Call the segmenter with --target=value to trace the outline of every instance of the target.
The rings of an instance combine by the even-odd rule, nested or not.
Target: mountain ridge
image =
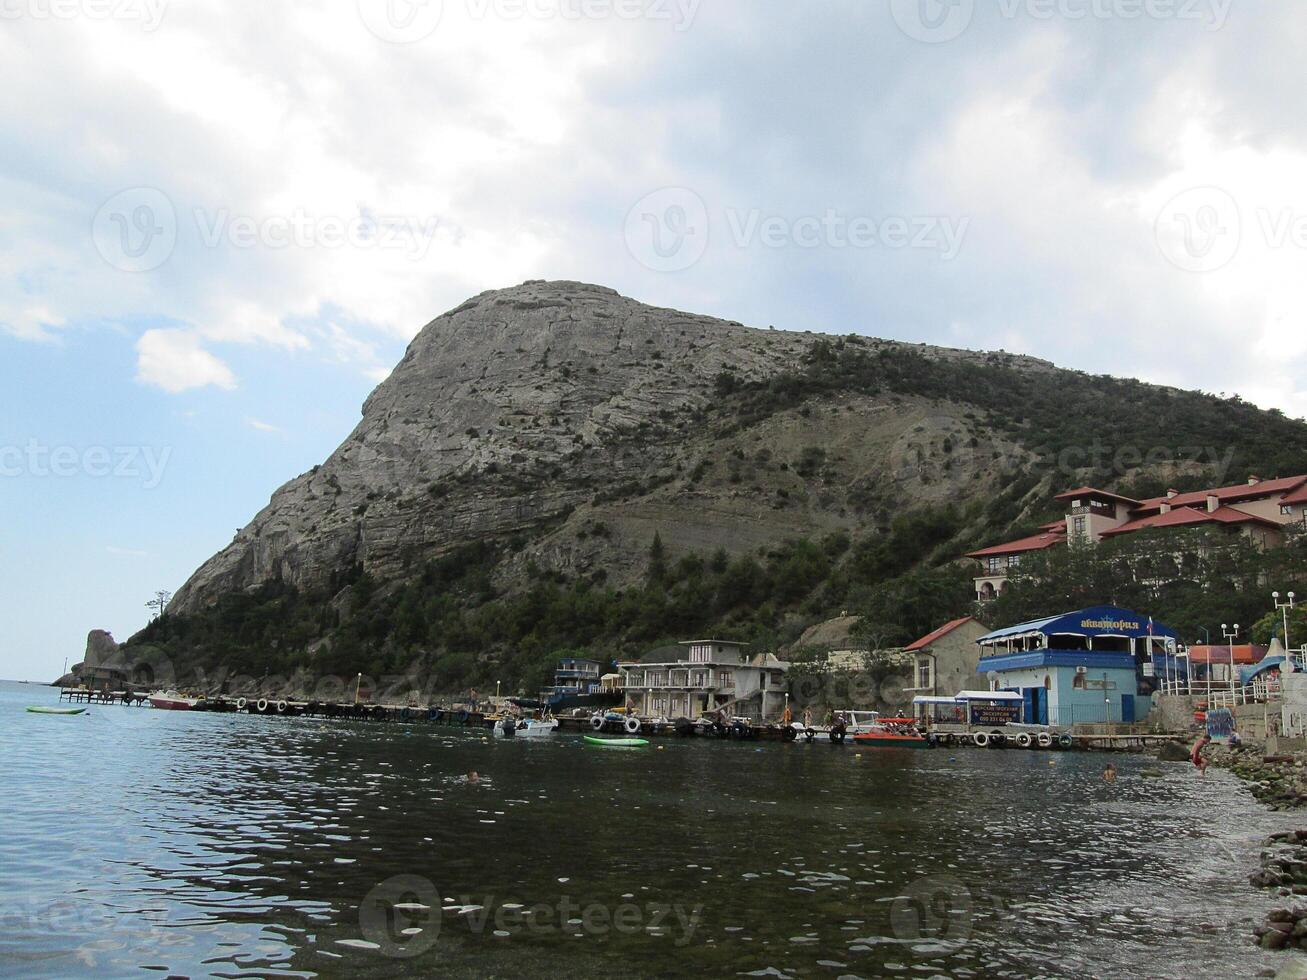
[[[519,286],[483,292],[432,321],[420,331],[391,375],[367,397],[359,425],[322,465],[285,483],[228,547],[202,565],[173,598],[173,612],[191,612],[226,592],[245,590],[273,578],[299,586],[324,581],[332,568],[357,560],[387,576],[401,569],[400,551],[441,554],[471,533],[500,535],[525,530],[593,497],[592,486],[576,489],[576,473],[552,494],[511,495],[514,513],[465,500],[452,509],[413,504],[411,492],[399,500],[376,496],[378,488],[420,483],[429,488],[480,474],[493,478],[552,460],[587,469],[577,453],[611,447],[668,411],[679,414],[708,406],[718,374],[728,370],[744,381],[757,382],[799,364],[819,334],[747,328],[739,323],[636,303],[606,287],[567,281],[530,281]],[[935,357],[963,358],[992,355],[867,338],[873,349],[902,346]],[[648,457],[628,468],[621,453],[601,464],[610,480],[648,469]],[[1048,361],[1004,354],[1007,363],[1052,370]]]
[[[185,667],[334,674],[424,669],[452,684],[496,677],[542,683],[554,653],[581,650],[607,657],[708,629],[772,647],[796,642],[806,627],[848,609],[860,611],[882,638],[909,639],[971,609],[969,550],[1023,534],[1060,515],[1051,495],[1088,482],[1140,496],[1221,483],[1223,478],[1307,471],[1307,424],[1232,399],[1057,368],[1047,361],[1001,352],[975,352],[866,337],[767,330],[638,303],[602,286],[535,281],[480,294],[432,321],[415,338],[394,371],[367,399],[358,426],[322,464],[286,483],[232,542],[193,573],[161,617],[127,643],[128,649],[152,645]]]

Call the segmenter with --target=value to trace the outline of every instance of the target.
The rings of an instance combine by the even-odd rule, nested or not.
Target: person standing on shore
[[[1204,734],[1195,744],[1192,750],[1190,758],[1194,766],[1199,769],[1201,775],[1205,776],[1209,762],[1203,755],[1203,751],[1212,740],[1210,735]]]

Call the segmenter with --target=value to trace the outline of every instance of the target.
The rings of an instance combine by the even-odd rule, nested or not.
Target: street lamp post
[[[1286,656],[1291,658],[1289,653],[1290,647],[1288,625],[1288,614],[1294,608],[1295,593],[1292,591],[1288,592],[1286,601],[1281,602],[1279,591],[1271,593],[1275,604],[1276,609],[1282,611],[1283,616],[1284,634],[1284,644],[1286,652]]]
[[[1234,641],[1238,634],[1240,627],[1236,622],[1232,629],[1226,624],[1222,624],[1222,633],[1226,640],[1229,647],[1230,659],[1230,676],[1231,706],[1232,712],[1234,707],[1234,693],[1235,689],[1234,678],[1235,666]]]

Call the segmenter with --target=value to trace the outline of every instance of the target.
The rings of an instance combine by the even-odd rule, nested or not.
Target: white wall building
[[[769,654],[746,655],[744,643],[711,639],[681,642],[674,647],[656,650],[639,660],[617,664],[628,706],[642,716],[693,719],[721,711],[728,716],[740,716],[763,722],[778,718],[784,710],[788,688],[786,674],[790,665]]]

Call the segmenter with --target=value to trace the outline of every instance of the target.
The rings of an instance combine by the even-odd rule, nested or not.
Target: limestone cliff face
[[[177,592],[169,612],[190,612],[226,594],[278,579],[299,586],[319,586],[359,562],[380,580],[401,576],[428,559],[469,541],[518,539],[508,576],[532,563],[576,574],[600,567],[619,578],[636,572],[656,530],[670,549],[750,551],[788,537],[846,528],[869,519],[868,499],[925,502],[984,491],[993,477],[987,460],[1021,448],[991,443],[965,410],[924,391],[921,398],[851,395],[814,407],[784,411],[737,431],[705,425],[719,399],[716,379],[725,370],[748,382],[797,368],[816,340],[814,335],[746,328],[740,324],[643,305],[605,288],[570,282],[530,282],[514,288],[483,293],[426,325],[389,378],[368,397],[358,426],[324,464],[280,487],[265,508]],[[913,346],[932,358],[980,355]],[[937,449],[946,442],[951,454],[945,466]],[[1031,371],[1048,367],[1027,359]]]

